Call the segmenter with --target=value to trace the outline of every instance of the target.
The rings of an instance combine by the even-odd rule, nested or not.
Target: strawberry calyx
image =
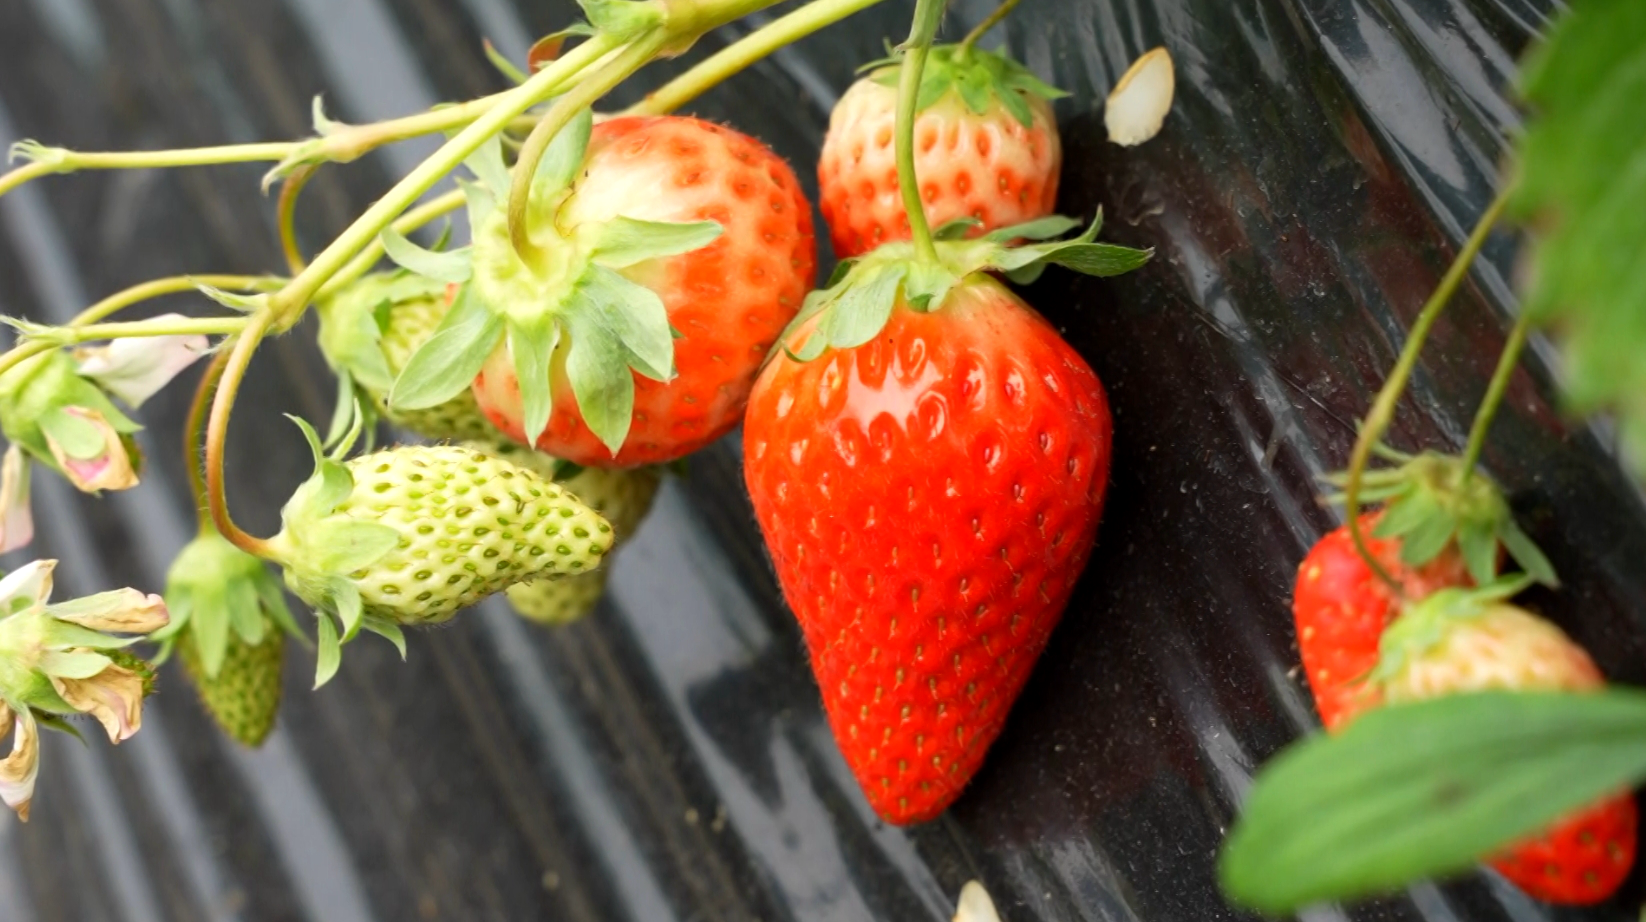
[[[916,105],[917,112],[933,106],[953,92],[973,114],[984,115],[997,104],[1026,128],[1033,126],[1034,114],[1025,98],[1036,98],[1050,101],[1065,97],[1067,93],[1039,79],[1029,69],[1005,54],[957,44],[932,47],[923,70]],[[865,65],[858,70],[869,72],[874,83],[895,88],[900,80],[902,56],[895,54]]]
[[[348,428],[353,406],[366,415],[365,428],[369,435],[377,404],[358,393],[385,394],[392,388],[396,376],[381,345],[396,306],[423,299],[441,298],[447,283],[402,268],[365,276],[314,305],[321,321],[317,337],[322,354],[338,378],[337,407],[324,444],[335,444]]]
[[[1546,556],[1518,525],[1498,484],[1458,456],[1427,452],[1412,456],[1380,445],[1374,449],[1379,456],[1397,465],[1363,474],[1360,497],[1363,502],[1382,502],[1385,508],[1372,534],[1379,538],[1399,538],[1402,562],[1415,568],[1427,564],[1455,542],[1473,580],[1484,587],[1498,577],[1499,544],[1532,580],[1548,587],[1558,587],[1558,577]],[[1336,473],[1323,479],[1340,488],[1347,484],[1347,473]],[[1341,503],[1341,494],[1327,498]]]
[[[315,472],[300,485],[282,508],[282,531],[267,542],[269,558],[284,568],[287,585],[305,600],[318,600],[318,646],[317,687],[333,674],[340,660],[340,645],[353,639],[363,627],[388,639],[405,655],[405,641],[400,627],[386,618],[365,613],[362,595],[351,575],[377,562],[397,546],[401,537],[393,528],[379,523],[362,521],[337,510],[354,490],[354,479],[342,461],[359,437],[363,416],[356,414],[351,429],[333,449],[325,451],[315,430],[303,419],[290,417],[300,428],[315,457]]]
[[[635,373],[662,382],[675,377],[673,336],[662,297],[644,284],[653,261],[700,249],[721,236],[718,222],[665,223],[617,216],[578,220],[578,184],[593,122],[592,110],[585,109],[554,138],[534,173],[529,201],[527,246],[516,248],[502,203],[508,199],[509,177],[496,138],[467,162],[480,182],[463,182],[474,239],[472,246],[442,254],[424,250],[388,231],[384,234],[385,252],[404,267],[435,280],[463,284],[452,307],[426,343],[410,357],[390,392],[389,405],[396,410],[423,409],[441,404],[469,386],[493,351],[505,345],[521,388],[525,436],[534,442],[547,427],[552,405],[551,382],[565,375],[584,421],[614,455],[626,440],[632,420]]]
[[[1451,627],[1459,622],[1479,618],[1523,591],[1536,581],[1530,575],[1522,573],[1499,578],[1475,587],[1453,587],[1440,590],[1425,598],[1406,607],[1400,615],[1383,633],[1379,646],[1379,662],[1365,678],[1365,682],[1380,683],[1399,675],[1409,663],[1419,658],[1443,641]]]
[[[1114,276],[1136,269],[1150,259],[1154,251],[1094,242],[1102,224],[1101,209],[1090,226],[1076,238],[1051,240],[1080,224],[1075,219],[1054,215],[994,231],[976,239],[962,239],[977,222],[969,217],[949,222],[933,232],[936,261],[920,260],[912,242],[891,242],[860,258],[840,262],[825,288],[809,293],[800,311],[777,342],[796,361],[811,361],[827,348],[852,349],[869,341],[882,330],[899,298],[912,309],[926,313],[942,309],[950,292],[978,273],[999,272],[1017,284],[1030,284],[1050,265],[1059,265],[1090,276]],[[796,332],[816,319],[815,326],[798,346],[791,344]],[[1039,242],[1014,244],[1021,240]]]
[[[208,678],[216,678],[227,655],[232,634],[251,647],[263,642],[271,623],[305,644],[309,642],[294,620],[282,590],[262,560],[236,547],[213,529],[205,529],[181,551],[168,572],[164,596],[171,617],[167,626],[149,636],[162,645],[153,662],[158,666],[170,657],[185,630],[191,633],[202,669]]]

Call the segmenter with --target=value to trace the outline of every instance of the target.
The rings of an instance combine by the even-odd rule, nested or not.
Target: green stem
[[[205,439],[205,469],[207,505],[212,523],[224,537],[241,549],[260,557],[267,557],[267,543],[241,530],[232,520],[227,504],[223,463],[227,429],[235,399],[246,370],[259,342],[269,330],[274,318],[270,311],[264,310],[257,313],[237,339],[224,364],[221,378],[212,401]]]
[[[752,32],[706,59],[650,94],[645,99],[624,111],[625,115],[660,115],[674,111],[695,99],[715,86],[773,52],[853,14],[878,4],[883,0],[814,0]]]
[[[979,39],[1002,21],[1022,0],[1005,0],[984,20],[967,34],[960,44],[956,57],[964,57],[976,44]]]
[[[25,361],[57,348],[53,343],[28,340],[19,343],[0,356],[0,378]]]
[[[30,142],[22,142],[12,147],[12,156],[26,158],[31,161],[0,176],[0,196],[30,180],[48,175],[86,170],[133,169],[199,166],[260,161],[279,161],[296,149],[301,142],[272,142],[171,150],[115,152],[81,152],[60,148],[50,148]]]
[[[909,224],[916,257],[923,262],[935,264],[937,257],[929,223],[925,214],[914,163],[914,125],[917,115],[917,105],[925,61],[943,15],[946,0],[917,0],[910,36],[905,43],[899,83],[896,116],[895,154],[900,189]]]
[[[507,204],[508,230],[515,249],[530,266],[538,261],[532,256],[537,246],[530,240],[528,216],[530,192],[537,166],[555,136],[583,109],[589,106],[653,59],[672,38],[666,29],[659,30],[634,42],[620,55],[578,84],[574,89],[559,98],[534,128],[521,148],[513,169]]]
[[[437,218],[463,207],[465,200],[461,189],[456,189],[446,193],[407,212],[390,225],[403,235],[407,235]],[[323,300],[367,273],[383,256],[382,242],[379,236],[319,289],[315,296],[315,300]]]
[[[402,179],[314,258],[308,266],[270,299],[267,310],[273,314],[275,330],[287,329],[301,317],[314,293],[424,193],[518,115],[562,89],[563,84],[616,45],[616,40],[598,34],[534,75],[525,83],[494,98],[498,101],[483,115],[475,119]]]
[[[44,341],[55,347],[101,340],[186,335],[233,335],[246,328],[248,321],[245,316],[211,318],[186,318],[178,320],[149,320],[48,328],[26,333],[26,338]]]
[[[69,326],[82,326],[94,323],[127,307],[157,297],[169,294],[195,291],[202,284],[227,291],[236,292],[272,291],[278,288],[285,280],[269,277],[234,275],[183,275],[153,280],[130,287],[107,297],[81,312],[70,322]]]
[[[294,170],[282,184],[277,205],[277,227],[282,249],[290,271],[295,276],[303,270],[305,262],[296,238],[294,222],[296,204],[300,193],[317,168],[312,165],[304,165]]]
[[[1480,457],[1492,421],[1506,391],[1527,340],[1530,327],[1530,317],[1523,311],[1512,328],[1504,347],[1484,398],[1476,413],[1469,435],[1463,463],[1463,477],[1467,478],[1473,471]]]
[[[1396,406],[1420,354],[1427,335],[1455,291],[1462,282],[1504,208],[1511,190],[1505,187],[1486,210],[1436,288],[1422,309],[1409,334],[1395,365],[1362,425],[1352,454],[1344,491],[1348,530],[1356,550],[1374,574],[1392,589],[1397,597],[1403,596],[1403,588],[1370,553],[1359,519],[1360,508],[1359,495],[1365,471],[1372,453],[1392,422]]]
[[[230,356],[229,352],[220,350],[213,357],[196,388],[185,427],[183,451],[191,492],[195,503],[200,531],[216,530],[210,513],[207,487],[202,460],[198,455],[201,450],[203,432],[218,382],[221,378]]]

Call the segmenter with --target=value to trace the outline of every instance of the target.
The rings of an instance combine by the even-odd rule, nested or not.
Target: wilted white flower
[[[202,335],[119,338],[106,345],[74,350],[79,374],[93,380],[110,393],[135,408],[161,389],[179,373],[210,350],[210,342]],[[154,321],[181,321],[189,319],[180,314],[166,314],[155,317]]]

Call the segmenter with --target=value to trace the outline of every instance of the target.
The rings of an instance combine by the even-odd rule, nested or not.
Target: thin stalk
[[[530,133],[520,150],[513,170],[507,205],[508,230],[515,249],[529,264],[536,264],[531,255],[536,248],[528,234],[528,216],[530,192],[536,168],[552,140],[582,109],[589,106],[653,59],[672,38],[665,29],[634,42],[624,52],[583,80],[573,89],[558,99]]]
[[[267,557],[267,542],[243,531],[232,520],[227,503],[224,472],[224,452],[227,430],[236,396],[250,361],[260,341],[270,328],[274,318],[270,311],[264,310],[257,313],[238,337],[224,364],[220,381],[212,401],[205,439],[205,469],[207,505],[212,523],[224,537],[241,549],[260,557]]]
[[[1486,210],[1418,316],[1395,365],[1361,427],[1352,454],[1344,490],[1348,530],[1356,550],[1374,574],[1392,589],[1397,598],[1403,596],[1403,588],[1370,553],[1359,520],[1359,494],[1367,465],[1374,449],[1392,422],[1397,403],[1403,392],[1430,330],[1463,280],[1506,205],[1511,188],[1504,188]]]
[[[0,356],[0,378],[27,360],[51,351],[57,347],[53,343],[31,340],[26,340],[19,343]]]
[[[519,114],[560,90],[564,83],[617,44],[614,39],[599,34],[531,77],[525,84],[499,95],[494,106],[469,124],[403,178],[314,258],[304,270],[270,298],[267,310],[273,314],[276,329],[287,329],[298,320],[317,290],[425,192]]]
[[[1530,327],[1530,317],[1522,311],[1510,332],[1483,400],[1475,415],[1469,435],[1463,463],[1463,478],[1471,475],[1481,455],[1491,423],[1506,391],[1527,340]]]
[[[463,206],[465,200],[461,190],[453,190],[409,211],[390,225],[404,236],[438,218]],[[341,270],[322,286],[315,296],[315,300],[323,300],[367,273],[384,255],[380,236],[358,254]]]
[[[249,321],[245,316],[232,317],[163,319],[46,328],[24,334],[27,339],[42,341],[54,347],[101,340],[186,335],[233,335],[244,329]]]
[[[125,308],[150,299],[168,294],[194,291],[202,284],[227,291],[238,292],[267,291],[277,289],[285,280],[260,276],[226,275],[184,275],[153,280],[130,287],[107,297],[87,308],[70,321],[69,326],[82,326],[95,323]]]
[[[282,160],[302,142],[272,142],[171,150],[116,152],[80,152],[59,148],[49,148],[28,142],[13,146],[12,156],[30,158],[29,162],[0,176],[0,196],[31,180],[49,175],[87,170],[160,168],[214,165],[233,163]]]
[[[296,203],[301,192],[316,169],[314,165],[305,165],[294,170],[282,185],[277,205],[277,226],[282,249],[291,274],[295,276],[303,270],[305,262],[296,238],[294,222]]]
[[[660,115],[675,111],[730,77],[777,50],[855,13],[875,5],[883,0],[814,0],[752,32],[691,68],[625,111],[625,115]]]
[[[976,27],[968,33],[961,43],[957,55],[963,57],[974,47],[979,39],[1006,18],[1013,9],[1018,6],[1021,0],[1004,0],[991,14]]]
[[[917,0],[910,36],[905,43],[898,92],[896,116],[895,154],[900,189],[909,224],[916,257],[923,262],[935,264],[937,257],[929,223],[925,215],[914,162],[914,123],[916,119],[918,98],[925,61],[943,15],[946,0]]]
[[[212,404],[212,399],[230,356],[230,352],[221,350],[213,356],[196,388],[185,427],[183,445],[190,489],[195,503],[200,531],[215,530],[210,510],[203,460],[200,456],[203,432]]]

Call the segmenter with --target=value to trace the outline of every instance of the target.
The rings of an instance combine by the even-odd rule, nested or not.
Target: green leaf
[[[647,260],[677,255],[701,249],[718,239],[723,233],[723,227],[715,221],[676,223],[645,221],[619,216],[602,225],[591,258],[598,265],[613,269],[622,269]]]
[[[1076,243],[1055,248],[1043,258],[1044,262],[1064,267],[1089,276],[1106,277],[1125,273],[1143,266],[1153,256],[1153,249],[1137,249],[1111,244],[1089,243]]]
[[[313,566],[326,572],[342,576],[370,566],[394,548],[399,543],[399,534],[393,527],[384,524],[357,520],[341,513],[312,523],[304,537],[305,544],[313,549]]]
[[[618,453],[631,427],[635,384],[625,356],[625,349],[616,336],[604,326],[593,323],[577,323],[571,331],[566,370],[579,410],[589,428],[614,455]]]
[[[1081,225],[1079,220],[1065,216],[1054,214],[1027,222],[998,229],[984,235],[984,239],[1003,243],[1018,239],[1037,240],[1046,240],[1060,236]],[[1093,237],[1102,225],[1102,214],[1100,208],[1089,232]]]
[[[1515,560],[1524,572],[1535,581],[1547,587],[1557,588],[1560,584],[1554,567],[1533,541],[1519,527],[1512,519],[1507,519],[1498,526],[1497,534],[1511,558]]]
[[[334,677],[340,665],[341,650],[337,632],[330,615],[322,611],[318,613],[317,630],[317,658],[314,688],[319,689]]]
[[[410,410],[430,408],[442,404],[469,386],[504,335],[503,322],[474,295],[472,286],[465,286],[460,292],[457,300],[430,337],[407,361],[390,394],[389,404],[397,409]]]
[[[398,265],[420,275],[447,283],[464,283],[470,278],[473,268],[472,262],[466,249],[442,252],[425,249],[409,240],[391,226],[384,229],[380,235],[385,254]]]
[[[1646,262],[1639,257],[1646,234],[1646,121],[1639,106],[1646,93],[1646,5],[1628,0],[1595,0],[1576,4],[1559,20],[1543,46],[1531,54],[1522,73],[1522,89],[1532,111],[1519,147],[1519,178],[1509,212],[1534,230],[1523,310],[1554,334],[1565,356],[1561,381],[1568,407],[1579,412],[1614,411],[1626,456],[1639,476],[1646,477]]]
[[[592,130],[592,109],[584,107],[558,132],[545,149],[533,175],[529,198],[535,205],[541,207],[551,204],[557,193],[570,187],[581,171]]]
[[[1562,815],[1646,778],[1646,692],[1615,689],[1587,694],[1493,692],[1455,695],[1415,704],[1390,706],[1362,715],[1341,735],[1313,737],[1277,757],[1260,773],[1225,844],[1219,868],[1225,892],[1238,903],[1267,914],[1284,915],[1311,904],[1391,892],[1419,880],[1464,871],[1478,859],[1545,826]]]
[[[507,200],[511,183],[509,172],[503,160],[500,135],[493,135],[480,145],[464,162],[490,194],[494,202]]]
[[[864,280],[854,281],[827,310],[817,328],[830,346],[842,349],[855,348],[875,337],[884,327],[896,302],[899,287],[907,271],[905,265],[895,264],[883,267]]]
[[[560,327],[554,315],[543,313],[531,318],[529,324],[511,320],[508,329],[508,345],[521,396],[524,433],[528,444],[534,444],[546,428],[552,411],[552,362],[560,336]]]
[[[580,302],[569,306],[570,312],[591,311],[604,322],[629,353],[630,363],[638,372],[656,381],[668,381],[675,375],[673,338],[665,304],[657,293],[610,270],[596,266],[590,268],[580,281]]]

